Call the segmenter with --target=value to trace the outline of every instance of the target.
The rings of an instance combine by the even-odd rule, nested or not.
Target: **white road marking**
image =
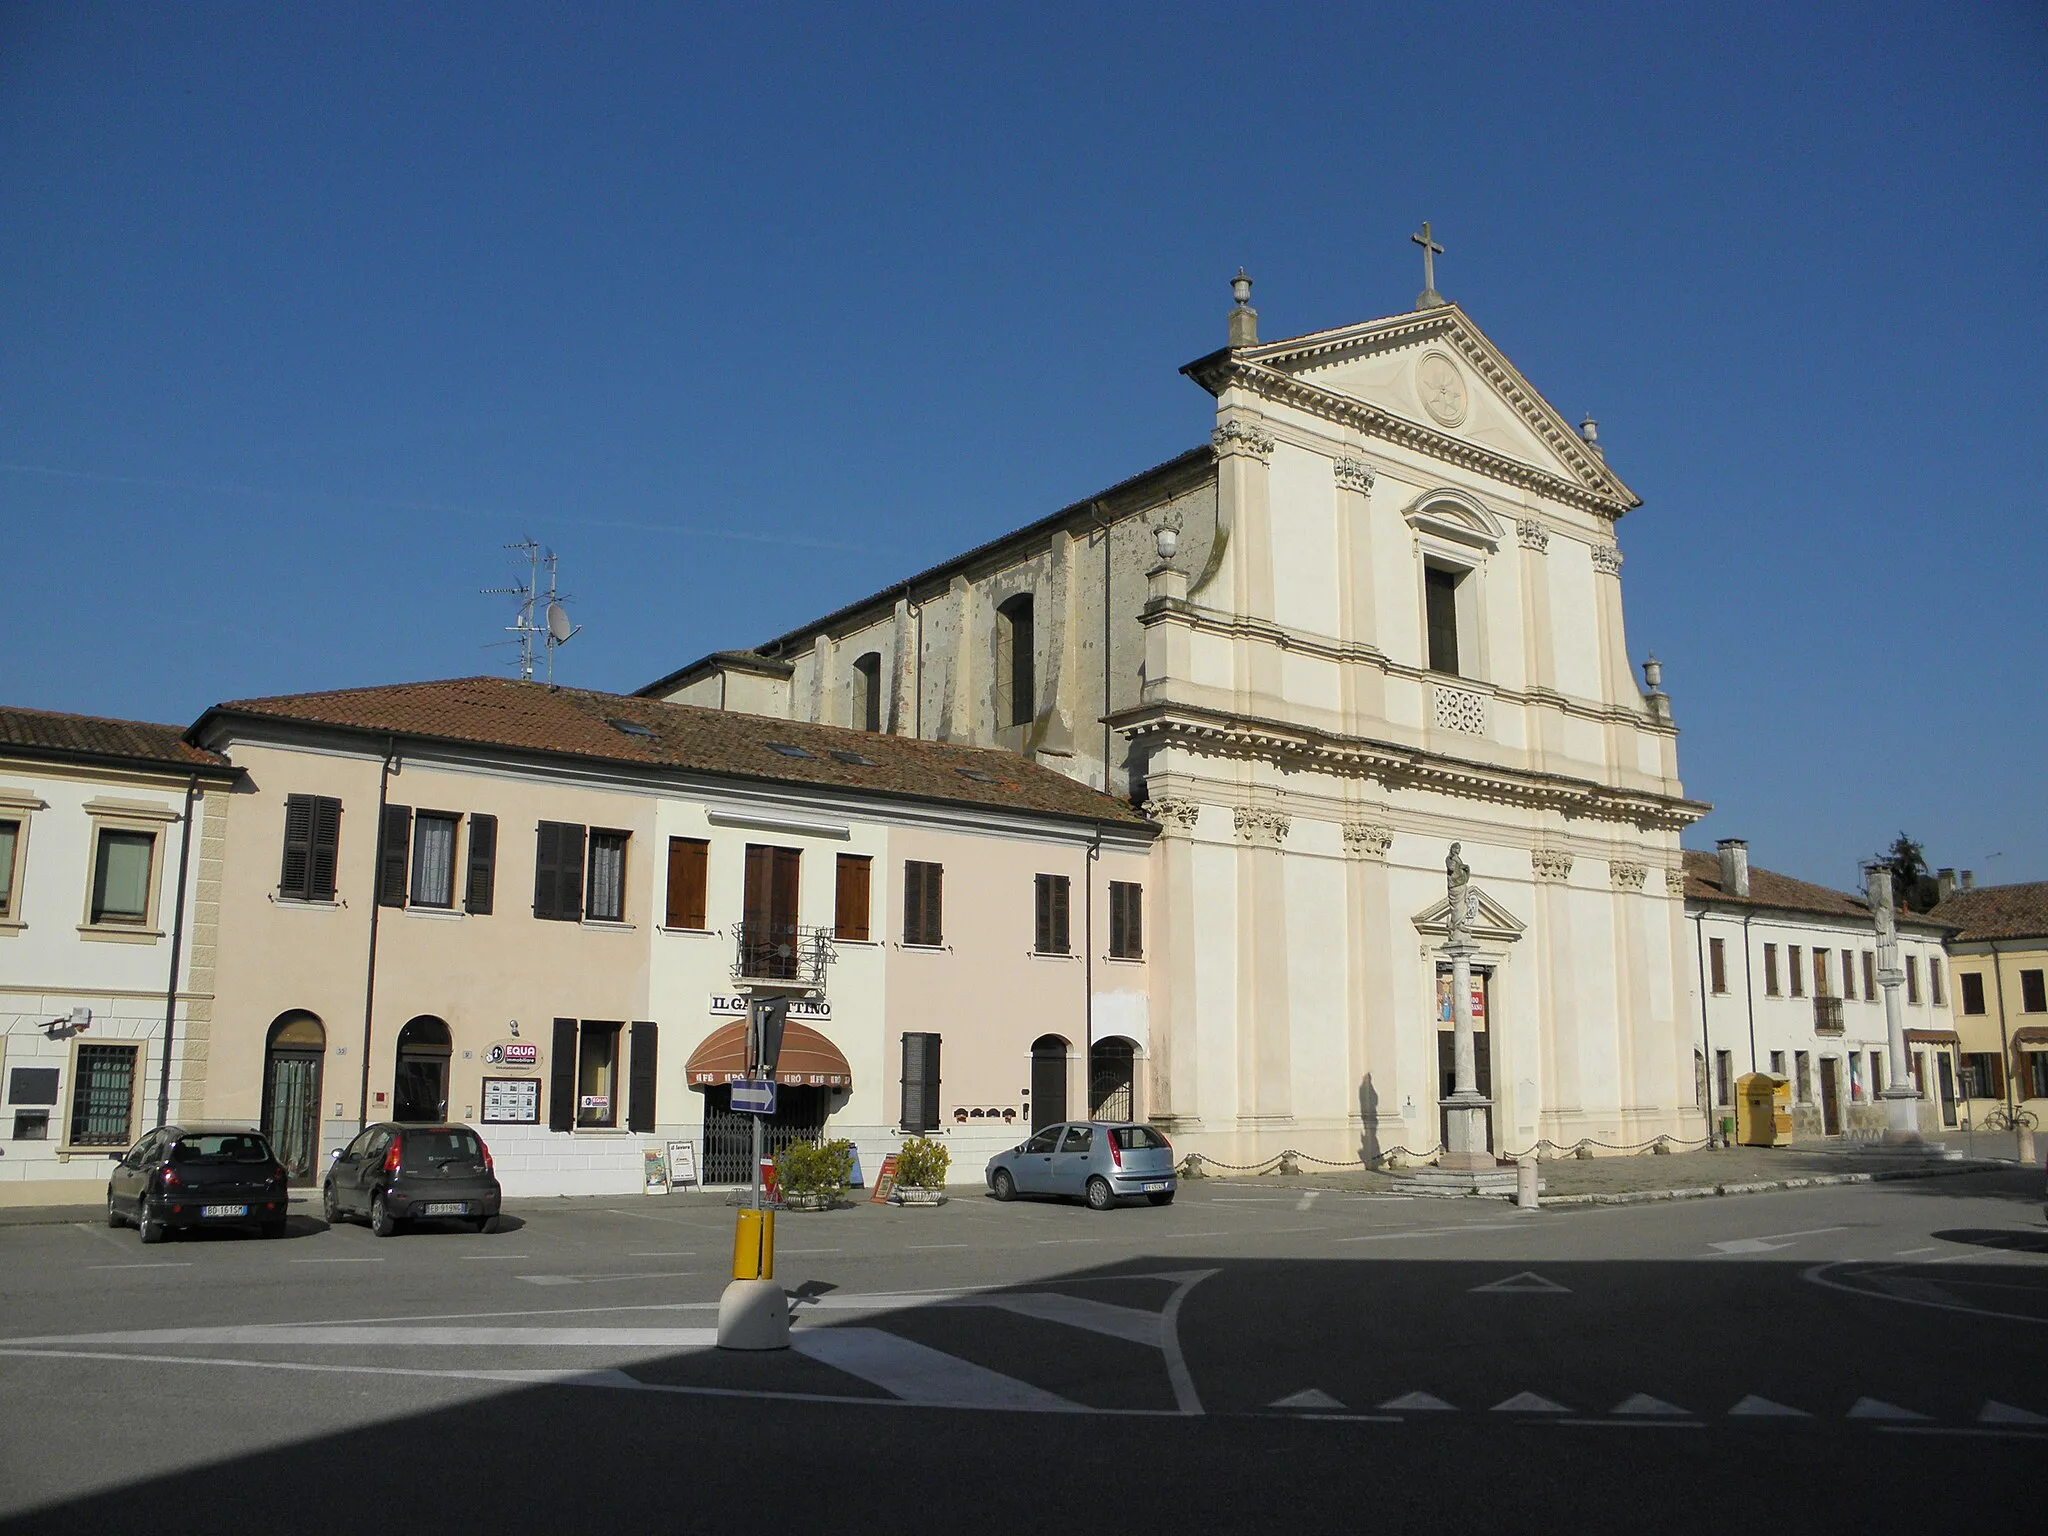
[[[1978,1417],[1978,1422],[1984,1424],[2025,1425],[2048,1425],[2048,1416],[1987,1399]]]
[[[941,1244],[906,1245],[906,1251],[931,1251],[947,1249],[964,1249],[973,1245],[963,1243],[945,1243]]]
[[[527,1283],[546,1286],[577,1285],[589,1285],[643,1281],[657,1279],[690,1277],[698,1272],[692,1271],[664,1271],[660,1272],[640,1272],[621,1274],[551,1275],[522,1275],[515,1277]]]
[[[1097,1242],[1102,1239],[1089,1237],[1090,1238],[1069,1238],[1036,1240],[1038,1245],[1084,1244]]]
[[[1378,1407],[1388,1410],[1434,1412],[1457,1411],[1454,1405],[1425,1392],[1414,1391],[1381,1403]]]
[[[695,1251],[651,1251],[649,1252],[633,1252],[625,1255],[629,1257],[660,1257],[664,1258],[685,1257],[696,1257]]]
[[[1768,1252],[1790,1246],[1792,1241],[1801,1237],[1845,1230],[1841,1225],[1787,1233],[1709,1243],[1709,1247],[1724,1255],[1753,1254]]]
[[[1332,1241],[1342,1243],[1391,1240],[1486,1231],[1503,1230],[1516,1225],[1516,1223],[1471,1223],[1455,1226],[1419,1229],[1337,1238]]]
[[[815,1247],[795,1248],[785,1247],[777,1249],[779,1253],[791,1255],[809,1255],[839,1253],[845,1250],[840,1247]]]
[[[1788,1417],[1809,1417],[1805,1411],[1789,1407],[1755,1395],[1747,1395],[1729,1410],[1729,1416]]]
[[[1616,1415],[1629,1415],[1675,1417],[1687,1417],[1687,1411],[1643,1393],[1638,1392],[1610,1411]]]
[[[287,1261],[294,1264],[370,1264],[386,1262],[384,1257],[322,1257],[320,1258],[300,1258]]]
[[[1180,1232],[1153,1235],[1160,1239],[1179,1239],[1216,1237],[1234,1235],[1226,1231],[1212,1231]]]
[[[1533,1393],[1524,1391],[1495,1405],[1491,1411],[1499,1413],[1523,1413],[1564,1414],[1570,1412],[1566,1407]]]
[[[497,1254],[478,1254],[460,1255],[461,1259],[466,1262],[489,1261],[519,1261],[530,1260],[531,1255],[523,1254]]]
[[[1247,1197],[1215,1196],[1207,1203],[1285,1203],[1287,1196]]]
[[[946,1306],[988,1308],[1057,1323],[1156,1348],[1162,1347],[1162,1314],[1055,1292],[997,1292],[950,1301]]]
[[[1471,1287],[1470,1293],[1530,1294],[1571,1294],[1569,1288],[1531,1271],[1523,1271],[1494,1282]]]
[[[1893,1293],[1889,1294],[1863,1287],[1849,1285],[1829,1277],[1826,1271],[1842,1267],[1842,1260],[1813,1266],[1802,1273],[1802,1279],[1823,1287],[1853,1295],[1896,1301],[1903,1304],[1960,1312],[1976,1316],[2038,1324],[2048,1324],[2048,1315],[2008,1312],[1974,1306],[1957,1301],[1942,1301]],[[1964,1253],[1945,1259],[1929,1261],[1929,1264],[1942,1264],[1959,1260],[1983,1262],[1983,1256],[1975,1253]]]
[[[1658,1418],[1613,1419],[1567,1417],[1550,1421],[1561,1425],[1609,1428],[1680,1428],[1693,1429],[1704,1428],[1704,1424],[1698,1420]]]
[[[85,1266],[90,1271],[153,1269],[175,1267],[192,1267],[192,1261],[160,1261],[117,1264],[105,1264]]]
[[[1853,1419],[1869,1419],[1899,1421],[1924,1421],[1928,1416],[1868,1397],[1860,1397],[1846,1416]]]
[[[1279,1409],[1331,1410],[1343,1411],[1345,1406],[1341,1401],[1323,1390],[1311,1387],[1273,1401],[1268,1407]]]
[[[1067,1398],[881,1330],[854,1327],[810,1330],[792,1336],[791,1347],[807,1357],[886,1389],[902,1401],[932,1406],[1066,1412],[1085,1411]]]
[[[716,1345],[716,1328],[590,1327],[510,1327],[414,1325],[253,1324],[94,1333],[6,1340],[8,1346],[96,1345],[335,1346],[561,1347],[706,1348]]]
[[[1940,1244],[1895,1251],[1895,1256],[1907,1256],[1939,1251]]]
[[[1311,1210],[1313,1202],[1322,1194],[1320,1190],[1311,1189],[1304,1192],[1294,1208],[1298,1211],[1306,1211]]]

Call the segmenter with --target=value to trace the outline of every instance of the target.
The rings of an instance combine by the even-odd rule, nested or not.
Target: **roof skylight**
[[[608,718],[606,723],[623,734],[639,738],[652,739],[656,738],[656,733],[650,726],[634,721],[621,718]]]
[[[796,759],[814,760],[814,754],[792,743],[780,742],[769,742],[765,744],[769,750],[785,757]]]

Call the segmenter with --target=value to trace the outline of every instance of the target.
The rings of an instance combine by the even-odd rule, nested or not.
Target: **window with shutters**
[[[1875,956],[1873,951],[1863,951],[1862,956],[1863,988],[1865,997],[1875,999],[1878,995],[1875,971]]]
[[[1805,987],[1802,969],[1802,946],[1790,945],[1788,950],[1791,996],[1800,997],[1805,995]]]
[[[905,1033],[902,1038],[902,1059],[900,1129],[905,1132],[917,1133],[936,1129],[940,1124],[940,1057],[941,1037],[935,1033]]]
[[[1458,607],[1459,589],[1463,573],[1433,565],[1424,567],[1425,589],[1427,664],[1430,671],[1455,676],[1460,674]]]
[[[623,922],[625,918],[625,882],[628,833],[620,830],[592,829],[589,834],[588,877],[585,916],[592,921]]]
[[[406,905],[408,858],[411,824],[410,807],[387,804],[384,808],[378,848],[376,901],[383,906],[402,907]]]
[[[1944,967],[1941,959],[1937,957],[1930,957],[1928,963],[1930,990],[1930,1001],[1934,1007],[1946,1007]]]
[[[494,815],[474,814],[469,817],[469,841],[464,909],[473,914],[490,915],[494,908],[495,860],[497,833],[497,819]]]
[[[1816,948],[1812,952],[1814,991],[1815,997],[1826,997],[1831,995],[1831,989],[1829,959],[1830,951]]]
[[[704,930],[707,926],[708,840],[671,837],[668,844],[668,858],[665,926],[673,929]]]
[[[583,825],[542,821],[537,826],[533,913],[539,919],[575,922],[582,921],[586,829]]]
[[[1711,984],[1712,992],[1717,995],[1725,994],[1727,990],[1725,952],[1725,940],[1717,937],[1709,940],[1709,953]]]
[[[1904,962],[1907,997],[1908,1004],[1917,1005],[1921,1002],[1920,976],[1918,956],[1907,956]]]
[[[906,861],[904,868],[904,913],[902,942],[907,946],[938,947],[943,944],[943,865],[931,862]]]
[[[1774,943],[1765,943],[1763,947],[1766,995],[1772,997],[1781,996],[1778,946]]]
[[[741,975],[776,980],[794,980],[800,970],[799,917],[801,849],[749,844],[745,852],[739,946]]]
[[[1983,1015],[1986,1011],[1984,977],[1980,972],[1958,973],[1957,979],[1961,994],[1962,1012],[1966,1015]]]
[[[286,798],[283,856],[278,895],[281,899],[328,902],[335,900],[341,801],[332,797],[291,794]]]
[[[868,856],[841,854],[837,856],[834,919],[834,938],[864,943],[870,939],[872,859]]]
[[[412,838],[410,901],[413,906],[452,910],[454,902],[456,845],[460,818],[456,814],[422,810],[413,819]]]
[[[2021,986],[2021,1011],[2028,1013],[2048,1012],[2048,978],[2041,969],[2022,970],[2019,974]]]
[[[1065,955],[1071,953],[1069,929],[1070,882],[1067,876],[1041,873],[1035,876],[1035,917],[1034,948],[1036,953],[1048,955]]]
[[[1856,995],[1855,978],[1855,956],[1853,951],[1843,950],[1841,956],[1842,992],[1845,998],[1854,999]]]
[[[1143,958],[1143,887],[1141,883],[1113,881],[1109,885],[1109,955],[1115,959],[1137,960]]]

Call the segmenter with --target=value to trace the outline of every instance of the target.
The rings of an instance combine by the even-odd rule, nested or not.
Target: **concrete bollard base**
[[[1539,1179],[1537,1159],[1533,1156],[1525,1156],[1518,1161],[1517,1172],[1516,1206],[1524,1210],[1534,1210],[1539,1208]]]
[[[717,1326],[717,1345],[720,1349],[760,1351],[788,1349],[790,1324],[787,1296],[780,1285],[770,1280],[733,1280],[721,1295]]]

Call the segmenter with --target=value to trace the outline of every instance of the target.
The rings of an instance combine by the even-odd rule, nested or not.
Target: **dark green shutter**
[[[379,848],[377,894],[377,903],[384,906],[404,907],[407,899],[407,871],[412,812],[408,806],[388,805],[384,809]]]
[[[573,1129],[576,1116],[576,1060],[578,1024],[574,1018],[556,1018],[553,1022],[552,1058],[549,1065],[550,1093],[548,1120],[550,1131],[567,1132]]]
[[[934,1129],[939,1125],[940,1036],[932,1033],[905,1033],[902,1038],[902,1059],[900,1125],[903,1131],[918,1132]]]
[[[279,885],[279,895],[289,898],[308,899],[313,817],[313,800],[310,796],[292,795],[286,799],[282,866]]]
[[[338,859],[339,825],[342,808],[339,798],[312,797],[312,809],[307,882],[307,899],[331,902],[335,897]]]
[[[558,844],[558,877],[555,916],[566,921],[580,921],[583,914],[583,888],[586,830],[582,824],[560,824]]]
[[[634,1022],[630,1028],[627,1129],[640,1133],[651,1133],[657,1125],[657,1086],[658,1026],[652,1022]]]
[[[924,943],[936,946],[943,944],[943,866],[936,863],[925,864],[924,895]]]
[[[554,918],[557,888],[558,844],[559,824],[543,821],[537,825],[533,909],[535,918]]]
[[[487,915],[493,911],[495,858],[497,819],[492,815],[472,814],[469,819],[468,874],[464,908],[472,914]]]

